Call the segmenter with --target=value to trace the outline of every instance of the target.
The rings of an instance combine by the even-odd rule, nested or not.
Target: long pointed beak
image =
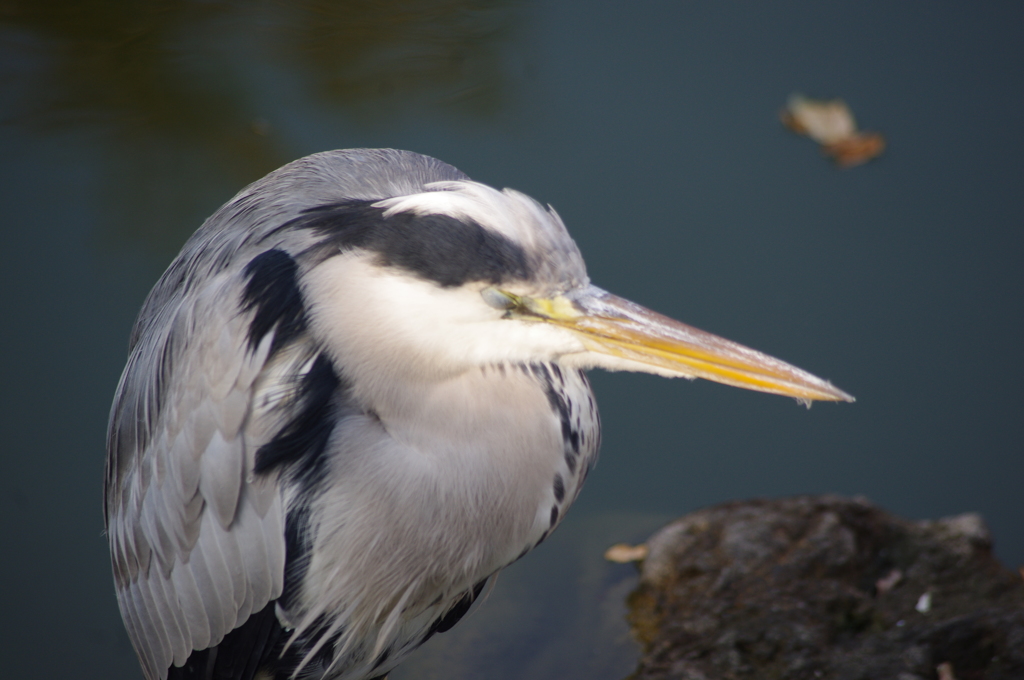
[[[644,370],[643,366],[653,367],[658,372],[687,377],[698,377],[742,388],[789,396],[804,402],[817,400],[853,402],[854,398],[826,381],[780,360],[731,341],[674,320],[592,286],[586,289],[550,299],[518,298],[518,315],[529,316],[569,329],[579,336],[590,351],[613,356],[639,365],[635,370]]]

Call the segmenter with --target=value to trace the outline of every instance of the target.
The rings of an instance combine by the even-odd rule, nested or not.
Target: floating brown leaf
[[[823,152],[842,167],[852,167],[863,163],[881,154],[885,147],[884,137],[878,132],[859,132],[853,115],[846,103],[842,99],[816,100],[795,93],[789,99],[787,106],[779,115],[784,125],[796,133],[806,135],[820,144]]]

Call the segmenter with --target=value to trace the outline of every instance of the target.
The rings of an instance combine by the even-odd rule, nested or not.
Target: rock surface
[[[954,677],[958,680],[1024,680],[1024,583],[1020,574],[1007,570],[992,555],[990,534],[978,515],[969,514],[933,521],[912,522],[897,518],[861,499],[822,496],[729,503],[689,514],[659,531],[647,542],[651,552],[642,566],[641,583],[630,597],[630,624],[646,650],[632,680],[729,680],[736,679],[921,680]]]

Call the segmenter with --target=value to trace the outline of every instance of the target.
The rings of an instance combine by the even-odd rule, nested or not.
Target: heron
[[[290,163],[245,188],[207,219],[185,245],[147,297],[131,333],[129,357],[118,386],[108,425],[104,510],[119,608],[146,679],[252,680],[383,678],[424,641],[455,626],[499,572],[542,542],[561,522],[595,461],[600,443],[600,418],[585,372],[595,368],[710,380],[801,400],[853,401],[830,383],[762,353],[670,319],[591,285],[579,250],[555,211],[514,190],[487,187],[440,160],[406,151],[356,148],[315,154]]]

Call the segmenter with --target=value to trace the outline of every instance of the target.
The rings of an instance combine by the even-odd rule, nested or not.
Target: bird
[[[599,414],[585,371],[596,368],[709,380],[812,402],[854,400],[832,384],[770,356],[670,319],[590,284],[580,251],[555,211],[512,189],[492,189],[433,157],[392,149],[348,149],[313,154],[284,166],[245,188],[207,219],[190,238],[148,295],[131,332],[128,359],[115,394],[108,425],[103,509],[119,608],[146,680],[381,679],[427,639],[455,626],[500,571],[545,540],[566,515],[596,459],[601,437]]]

